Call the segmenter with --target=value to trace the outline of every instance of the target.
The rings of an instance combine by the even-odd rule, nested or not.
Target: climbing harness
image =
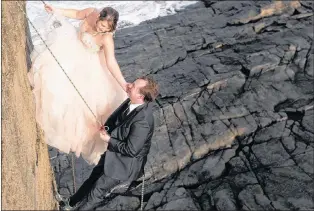
[[[22,12],[23,13],[30,24],[36,32],[46,47],[47,49],[55,60],[68,79],[87,107],[94,117],[96,121],[100,126],[101,129],[105,129],[106,131],[110,130],[108,126],[103,126],[101,122],[99,121],[98,120],[96,116],[83,97],[70,78],[57,59],[44,40],[34,25],[31,21],[19,2],[17,0],[16,2]],[[72,170],[73,182],[74,192],[76,192],[75,175],[74,157],[72,153]],[[145,173],[142,178],[142,182],[141,199],[141,210],[143,210],[144,194],[144,189]],[[54,28],[58,28],[58,27],[62,26],[61,22],[54,17],[55,19],[53,23]],[[56,185],[54,184],[56,195],[57,200],[59,201],[63,200],[63,198],[58,192],[56,189]],[[40,1],[45,5],[47,4],[43,1]],[[53,168],[52,171],[53,173]]]

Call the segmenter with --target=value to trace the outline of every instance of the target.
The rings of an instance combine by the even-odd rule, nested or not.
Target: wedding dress
[[[81,33],[80,27],[76,27],[66,20],[66,18],[57,14],[49,19],[40,30],[44,32],[42,35],[49,48],[47,49],[43,43],[37,45],[31,55],[32,63],[32,68],[28,74],[35,100],[36,114],[36,120],[44,132],[46,144],[56,148],[65,153],[75,152],[76,156],[82,156],[89,164],[97,164],[101,154],[106,150],[107,146],[99,137],[99,125],[97,121],[103,123],[116,108],[127,98],[126,94],[112,75],[106,66],[103,52],[100,47],[96,43],[93,35],[86,32]],[[51,50],[56,59],[50,54],[49,49]],[[60,64],[66,73],[61,70]],[[84,103],[83,99],[86,101],[87,105]],[[92,113],[95,113],[96,119]],[[78,38],[79,33],[82,35]],[[92,111],[89,110],[88,105]]]

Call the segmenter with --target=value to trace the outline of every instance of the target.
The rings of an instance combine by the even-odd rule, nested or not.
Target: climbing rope
[[[142,183],[141,196],[141,206],[140,210],[143,211],[144,197],[144,186],[145,176],[145,172],[142,179]]]
[[[74,160],[75,160],[74,154],[73,152],[71,157],[72,161],[72,170],[73,184],[74,193],[76,193],[77,187],[76,189],[76,184],[75,169],[75,164]]]
[[[39,37],[42,41],[55,60],[70,82],[87,107],[94,117],[97,123],[99,123],[100,126],[102,126],[102,123],[99,121],[94,113],[81,94],[66,72],[59,62],[56,57],[50,49],[38,31],[32,22],[31,22],[26,13],[22,8],[20,4],[19,4],[17,0],[16,2],[23,13],[31,25],[38,35]],[[45,4],[43,0],[42,2]]]
[[[17,0],[16,2],[17,4],[20,9],[25,16],[28,21],[33,28],[36,32],[46,47],[47,49],[53,57],[70,82],[85,104],[94,117],[96,121],[100,126],[102,129],[103,127],[103,126],[101,122],[99,121],[94,113],[78,90],[75,85],[70,78],[59,62],[46,43],[34,25],[28,17],[28,16],[24,10]],[[144,173],[142,180],[141,199],[141,208],[139,209],[143,210],[144,198],[144,187],[145,175]],[[74,157],[72,153],[72,174],[73,178],[74,192],[76,192],[75,175]],[[55,190],[57,198],[62,198],[59,193]],[[57,22],[56,22],[55,26],[60,26],[60,21],[59,21],[55,18]],[[56,185],[54,182],[53,187],[54,185],[54,189],[56,189]],[[45,5],[47,4],[43,1],[40,1]],[[109,129],[108,127],[104,126],[104,129]]]

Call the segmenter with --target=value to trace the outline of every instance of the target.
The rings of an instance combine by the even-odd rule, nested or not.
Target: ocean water
[[[171,15],[176,13],[176,11],[184,9],[187,6],[197,3],[199,1],[46,1],[46,3],[56,7],[62,8],[81,9],[92,7],[101,9],[102,8],[108,6],[112,7],[118,11],[120,16],[118,24],[118,29],[136,25],[146,20],[152,19],[160,16],[164,16]],[[26,10],[30,20],[35,23],[39,21],[38,20],[47,18],[47,13],[44,8],[43,1],[27,1]],[[78,20],[70,20],[74,25],[78,24]],[[33,35],[33,30],[31,27],[31,31]]]
[[[107,6],[113,7],[115,9],[119,12],[118,30],[122,28],[130,27],[138,24],[144,21],[158,17],[163,16],[171,15],[176,13],[177,11],[182,10],[188,6],[196,3],[199,1],[45,1],[45,3],[57,8],[78,9],[84,9],[90,7],[92,7],[100,9]],[[50,20],[51,20],[52,15],[47,13],[44,8],[44,5],[42,1],[27,1],[26,6],[26,11],[29,18],[39,32],[42,38],[47,32],[47,27],[45,28],[44,24]],[[31,38],[34,45],[35,46],[42,44],[41,39],[35,31],[32,26],[30,26]],[[78,26],[80,20],[70,19],[69,20],[74,26]]]

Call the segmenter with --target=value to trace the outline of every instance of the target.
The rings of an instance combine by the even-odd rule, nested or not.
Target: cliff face
[[[26,28],[27,22],[22,12],[14,1],[1,2],[2,6],[2,108],[2,173],[2,209],[29,210],[39,209],[42,210],[49,210],[56,209],[56,204],[53,197],[53,182],[47,147],[43,141],[41,132],[37,127],[34,112],[35,112],[31,90],[27,78],[26,37]],[[24,6],[23,2],[19,1],[18,3]]]

